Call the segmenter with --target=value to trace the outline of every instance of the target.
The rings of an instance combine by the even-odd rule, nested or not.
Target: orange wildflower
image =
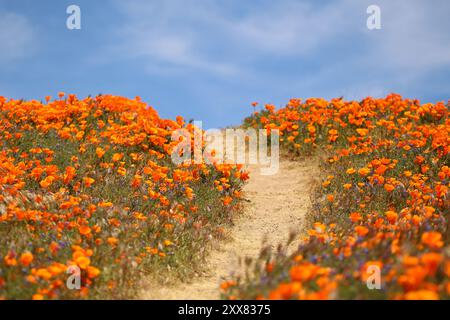
[[[88,188],[92,186],[92,185],[95,181],[95,179],[89,177],[85,177],[84,179],[83,177],[83,182],[86,187]]]
[[[389,210],[391,211],[386,211],[385,214],[390,224],[394,224],[397,220],[398,216],[398,214],[394,211]]]
[[[75,262],[81,269],[85,269],[89,266],[91,261],[90,260],[88,257],[81,255],[83,256],[79,256],[75,261]]]
[[[103,148],[99,147],[97,147],[96,150],[96,154],[98,158],[102,158],[105,153],[105,150]]]
[[[366,234],[370,231],[369,230],[367,227],[361,226],[356,226],[355,229],[355,231],[358,235],[364,237],[362,236],[368,235]]]
[[[384,185],[384,189],[389,192],[391,192],[396,188],[391,184],[385,183],[387,184]]]
[[[442,235],[441,233],[433,231],[429,231],[431,232],[424,232],[422,235],[421,239],[422,243],[429,247],[431,249],[438,249],[442,247],[443,246]]]
[[[24,267],[29,266],[32,262],[34,258],[32,253],[31,253],[27,251],[27,252],[22,253],[19,259],[19,261]]]
[[[411,291],[405,294],[404,298],[407,300],[437,300],[439,299],[439,295],[435,292],[430,290],[419,290],[415,291]]]

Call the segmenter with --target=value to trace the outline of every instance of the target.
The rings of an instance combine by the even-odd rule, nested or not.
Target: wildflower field
[[[200,270],[209,250],[211,240],[223,237],[224,229],[232,225],[233,217],[241,211],[242,189],[249,176],[244,166],[213,162],[175,164],[170,157],[179,141],[171,139],[177,129],[187,129],[193,136],[197,128],[180,117],[170,120],[160,118],[155,110],[140,100],[104,95],[82,99],[61,93],[57,99],[47,97],[45,102],[0,98],[0,299],[115,299],[136,297],[144,279],[150,278],[159,283],[174,281],[186,282]],[[418,101],[392,94],[383,99],[367,98],[359,102],[340,99],[293,99],[282,109],[267,105],[244,120],[243,127],[279,131],[282,154],[289,159],[320,160],[320,182],[311,194],[312,204],[305,219],[303,234],[294,234],[275,251],[263,247],[258,258],[247,262],[247,272],[222,283],[220,291],[225,299],[450,299],[450,147],[449,103],[422,104]],[[81,287],[74,291],[66,284],[74,266],[80,271]]]
[[[133,100],[107,95],[79,100],[76,96],[60,93],[58,100],[47,97],[45,102],[0,98],[0,299],[15,299],[128,298],[135,294],[143,277],[150,275],[160,281],[169,276],[184,279],[192,275],[204,257],[210,239],[220,237],[224,226],[228,225],[239,204],[240,190],[248,175],[238,166],[226,165],[189,164],[173,165],[170,155],[176,141],[171,141],[171,133],[178,128],[195,129],[179,116],[176,121],[161,119],[155,111],[137,98]],[[77,266],[81,272],[81,288],[72,291],[65,283],[71,273],[70,266]]]
[[[383,99],[367,98],[359,102],[336,99],[329,101],[322,99],[292,100],[283,108],[277,110],[271,105],[266,105],[264,110],[255,112],[244,121],[244,127],[280,129],[282,150],[289,156],[313,156],[321,158],[322,180],[313,193],[313,204],[307,218],[307,226],[300,245],[292,252],[282,248],[275,252],[263,250],[245,277],[238,277],[222,284],[223,297],[234,299],[450,299],[450,161],[449,156],[450,130],[449,105],[444,103],[426,104],[392,94]],[[379,269],[381,280],[379,288],[370,288],[371,277]]]

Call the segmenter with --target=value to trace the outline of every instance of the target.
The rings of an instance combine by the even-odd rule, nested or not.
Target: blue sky
[[[291,98],[323,97],[328,98],[343,96],[349,99],[358,99],[369,95],[379,97],[395,92],[427,102],[446,101],[450,98],[450,1],[400,0],[393,1],[361,0],[323,1],[273,0],[146,0],[111,1],[57,0],[0,0],[0,95],[16,98],[42,99],[47,95],[55,96],[60,91],[84,96],[108,93],[130,97],[140,96],[164,117],[182,116],[204,121],[205,127],[220,127],[238,123],[252,111],[251,102],[271,103],[281,107]],[[67,30],[66,25],[66,7],[74,3],[81,7],[81,30]],[[381,8],[381,30],[367,30],[367,6],[375,4]]]

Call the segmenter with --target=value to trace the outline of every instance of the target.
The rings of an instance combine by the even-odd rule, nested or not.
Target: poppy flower
[[[442,247],[444,243],[443,244],[442,238],[442,234],[438,232],[434,231],[429,231],[431,232],[424,232],[422,235],[421,239],[422,243],[432,249],[438,249]]]
[[[358,173],[362,176],[366,176],[370,171],[369,169],[365,167],[366,168],[362,168],[358,170]]]
[[[22,253],[19,259],[19,261],[24,267],[29,266],[32,262],[34,258],[32,254],[28,251],[23,253]]]
[[[79,229],[79,233],[82,235],[86,236],[90,234],[91,234],[91,228],[88,226],[80,226]]]
[[[88,257],[84,256],[79,256],[75,261],[76,264],[82,269],[86,269],[90,264],[90,259]]]
[[[96,154],[98,158],[102,158],[105,153],[105,150],[103,148],[99,147],[97,147],[96,150]]]
[[[358,222],[358,221],[362,220],[362,219],[361,215],[357,212],[354,212],[350,214],[350,220],[354,223]]]
[[[83,182],[86,187],[88,188],[92,186],[92,185],[95,181],[95,179],[89,177],[85,177],[84,179],[83,177]]]
[[[398,216],[398,214],[394,211],[389,210],[391,211],[386,211],[385,214],[390,224],[394,224],[397,220]]]
[[[91,279],[95,278],[100,274],[100,270],[99,269],[92,266],[87,266],[86,269],[88,276]]]
[[[363,226],[356,226],[355,229],[355,231],[359,236],[364,237],[369,231],[369,229],[367,227]]]
[[[119,240],[117,238],[113,237],[108,237],[107,241],[108,243],[109,244],[114,247],[118,245],[117,244],[119,243]]]
[[[415,291],[411,291],[405,294],[404,298],[406,299],[404,300],[439,300],[439,296],[436,292],[429,290],[419,290]]]

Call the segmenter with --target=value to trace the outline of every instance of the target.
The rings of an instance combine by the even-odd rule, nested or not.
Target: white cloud
[[[120,8],[124,13],[127,21],[119,31],[119,36],[123,41],[118,48],[121,55],[130,58],[141,58],[146,59],[148,63],[145,68],[151,72],[164,73],[181,72],[185,69],[195,69],[224,76],[236,74],[237,70],[235,65],[212,58],[202,51],[203,46],[211,40],[202,38],[204,30],[198,29],[198,23],[204,23],[201,10],[206,8],[202,6],[199,10],[183,10],[183,2],[175,1],[155,1],[149,2],[141,1],[117,2]]]
[[[169,68],[192,68],[219,74],[224,75],[234,74],[236,71],[234,66],[223,63],[211,61],[197,53],[194,47],[194,40],[189,38],[189,36],[175,33],[166,30],[162,30],[156,34],[155,31],[150,31],[146,28],[138,28],[132,27],[124,30],[123,34],[127,40],[125,47],[129,49],[126,55],[136,58],[146,58],[150,61],[146,67],[148,71],[155,72]]]
[[[332,37],[344,32],[348,31],[349,25],[346,15],[354,5],[348,1],[344,1],[336,2],[331,5],[314,6],[312,1],[308,3],[295,1],[274,1],[269,7],[262,10],[258,10],[240,20],[231,21],[228,26],[238,41],[247,46],[281,56],[285,56],[309,53],[331,39]]]
[[[376,39],[373,44],[372,54],[370,58],[389,68],[395,68],[404,72],[421,74],[435,67],[448,67],[450,63],[450,22],[448,19],[448,11],[450,7],[449,2],[441,1],[440,4],[417,0],[411,1],[385,1],[381,3],[382,21],[382,32],[375,33]]]
[[[320,59],[319,68],[332,68],[331,63],[348,66],[348,73],[365,67],[399,71],[398,79],[388,79],[386,83],[411,79],[422,75],[431,69],[446,66],[450,63],[450,35],[445,29],[450,27],[445,16],[445,11],[424,1],[415,0],[405,1],[378,1],[382,15],[382,30],[370,31],[366,29],[367,7],[372,1],[345,0],[320,3],[314,1],[302,2],[294,0],[276,1],[255,1],[250,4],[237,1],[228,2],[199,0],[187,3],[180,0],[118,1],[117,5],[124,14],[125,20],[120,26],[119,35],[120,56],[127,58],[142,58],[146,63],[145,68],[150,72],[169,74],[195,70],[225,76],[257,78],[259,69],[264,67],[265,62],[274,59],[289,59],[301,62],[303,58]],[[340,46],[350,54],[333,59],[333,52],[326,51]],[[359,49],[358,56],[352,55],[354,45]],[[443,0],[442,6],[448,7],[447,3]]]
[[[0,12],[0,42],[1,46],[0,55],[0,63],[7,63],[30,55],[34,52],[35,48],[34,34],[32,26],[24,16],[14,13],[4,12]]]
[[[177,0],[151,1],[134,0],[116,3],[125,16],[126,21],[119,32],[122,39],[121,48],[126,48],[125,56],[148,58],[151,70],[174,67],[199,69],[221,75],[235,75],[245,69],[245,62],[259,58],[263,55],[291,56],[299,54],[305,54],[318,47],[322,42],[348,27],[343,15],[347,1],[342,2],[339,6],[326,6],[315,9],[312,4],[302,4],[292,0],[269,3],[265,6],[254,5],[252,10],[239,15],[232,11],[228,5],[218,1],[205,1],[201,0],[189,3]],[[244,4],[234,3],[236,7]]]

